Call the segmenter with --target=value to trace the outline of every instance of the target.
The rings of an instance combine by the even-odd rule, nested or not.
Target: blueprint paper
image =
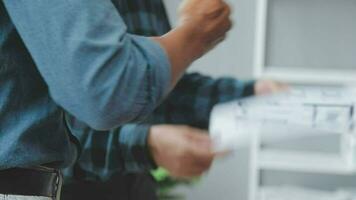
[[[356,92],[351,88],[337,88],[295,87],[286,93],[269,96],[247,98],[243,100],[238,100],[222,104],[215,106],[211,114],[210,127],[210,133],[215,143],[216,150],[230,150],[248,145],[250,137],[260,133],[262,139],[268,141],[279,141],[283,140],[310,136],[312,134],[329,134],[354,133],[354,125],[356,121],[355,113]],[[292,134],[287,130],[299,130]],[[267,129],[273,131],[268,131],[268,135],[263,133]]]

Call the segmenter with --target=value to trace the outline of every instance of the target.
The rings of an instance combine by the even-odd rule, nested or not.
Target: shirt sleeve
[[[232,78],[222,78],[216,79],[196,73],[184,75],[173,91],[163,103],[163,104],[156,109],[154,114],[149,119],[149,123],[154,124],[164,123],[175,124],[184,124],[200,128],[207,129],[209,124],[210,114],[211,111],[216,104],[250,96],[254,94],[254,87],[255,81],[252,80],[248,81],[243,81]]]
[[[82,147],[81,155],[74,168],[82,172],[74,174],[66,173],[71,177],[75,177],[81,179],[93,178],[100,179],[106,179],[116,172],[140,172],[157,168],[152,159],[148,148],[147,139],[150,126],[154,124],[185,124],[202,128],[208,128],[209,116],[211,110],[215,104],[239,98],[246,97],[254,93],[253,89],[254,81],[241,81],[231,78],[214,79],[198,74],[190,74],[184,76],[167,100],[162,103],[150,117],[146,119],[145,124],[128,124],[121,127],[107,131],[97,131],[92,129],[80,121],[69,115],[66,117],[68,126],[73,135],[79,140]]]
[[[73,177],[84,180],[91,179],[108,180],[113,174],[118,172],[131,173],[135,173],[144,172],[156,168],[156,166],[152,159],[148,148],[147,141],[150,126],[143,124],[128,124],[121,127],[113,129],[109,131],[98,131],[90,128],[82,122],[67,114],[66,118],[66,122],[71,133],[78,139],[81,146],[80,156],[73,168],[77,170],[71,170],[67,169],[64,171],[78,171],[79,168],[81,172],[74,175],[66,172],[65,175]]]
[[[140,120],[152,112],[167,93],[170,86],[170,64],[166,53],[160,45],[149,38],[128,34],[125,25],[118,12],[110,0],[14,0],[3,0],[6,8],[17,30],[48,87],[53,100],[70,113],[93,128],[100,130],[108,130],[133,120]]]

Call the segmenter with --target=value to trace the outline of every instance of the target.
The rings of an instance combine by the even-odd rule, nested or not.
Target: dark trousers
[[[62,196],[61,200],[79,200],[83,199],[88,200],[158,200],[156,193],[157,188],[156,183],[150,175],[146,174],[118,174],[113,176],[110,180],[105,182],[83,181],[78,181],[64,185],[62,191]]]

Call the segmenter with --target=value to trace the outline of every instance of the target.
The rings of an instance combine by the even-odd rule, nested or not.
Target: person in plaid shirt
[[[157,108],[153,114],[142,123],[130,124],[108,131],[97,131],[90,128],[82,122],[67,114],[66,119],[70,130],[80,141],[82,148],[79,159],[72,168],[65,170],[67,180],[74,181],[90,180],[95,181],[107,181],[117,174],[124,173],[137,173],[146,172],[160,166],[164,167],[174,176],[184,178],[200,175],[208,169],[215,155],[210,148],[210,140],[206,131],[209,124],[209,115],[214,105],[220,103],[257,94],[268,93],[283,89],[283,85],[270,81],[241,81],[231,78],[224,78],[216,79],[196,73],[192,73],[184,75],[177,85],[164,102]],[[157,36],[166,34],[171,28],[162,0],[113,0],[127,25],[129,33],[146,36]],[[179,154],[183,153],[191,155],[184,158]],[[199,163],[191,163],[192,160],[202,161]],[[93,190],[98,190],[99,185],[95,185]],[[65,193],[66,199],[71,199]],[[134,178],[130,175],[129,180]]]

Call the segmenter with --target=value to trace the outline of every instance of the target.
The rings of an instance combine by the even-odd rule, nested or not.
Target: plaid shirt
[[[146,142],[150,126],[154,124],[183,124],[205,129],[208,128],[210,112],[215,104],[247,96],[253,94],[253,82],[244,82],[229,78],[214,79],[195,73],[183,75],[183,77],[165,101],[155,111],[147,120],[141,123],[130,124],[108,131],[98,131],[91,129],[83,123],[68,115],[66,117],[69,128],[73,134],[79,141],[81,145],[80,157],[74,166],[70,169],[65,170],[65,175],[75,179],[85,179],[104,180],[110,177],[113,173],[120,172],[138,172],[153,169],[155,166],[150,157]],[[164,6],[162,0],[112,0],[127,24],[129,32],[140,35],[151,36],[161,35],[169,31],[170,27]]]

